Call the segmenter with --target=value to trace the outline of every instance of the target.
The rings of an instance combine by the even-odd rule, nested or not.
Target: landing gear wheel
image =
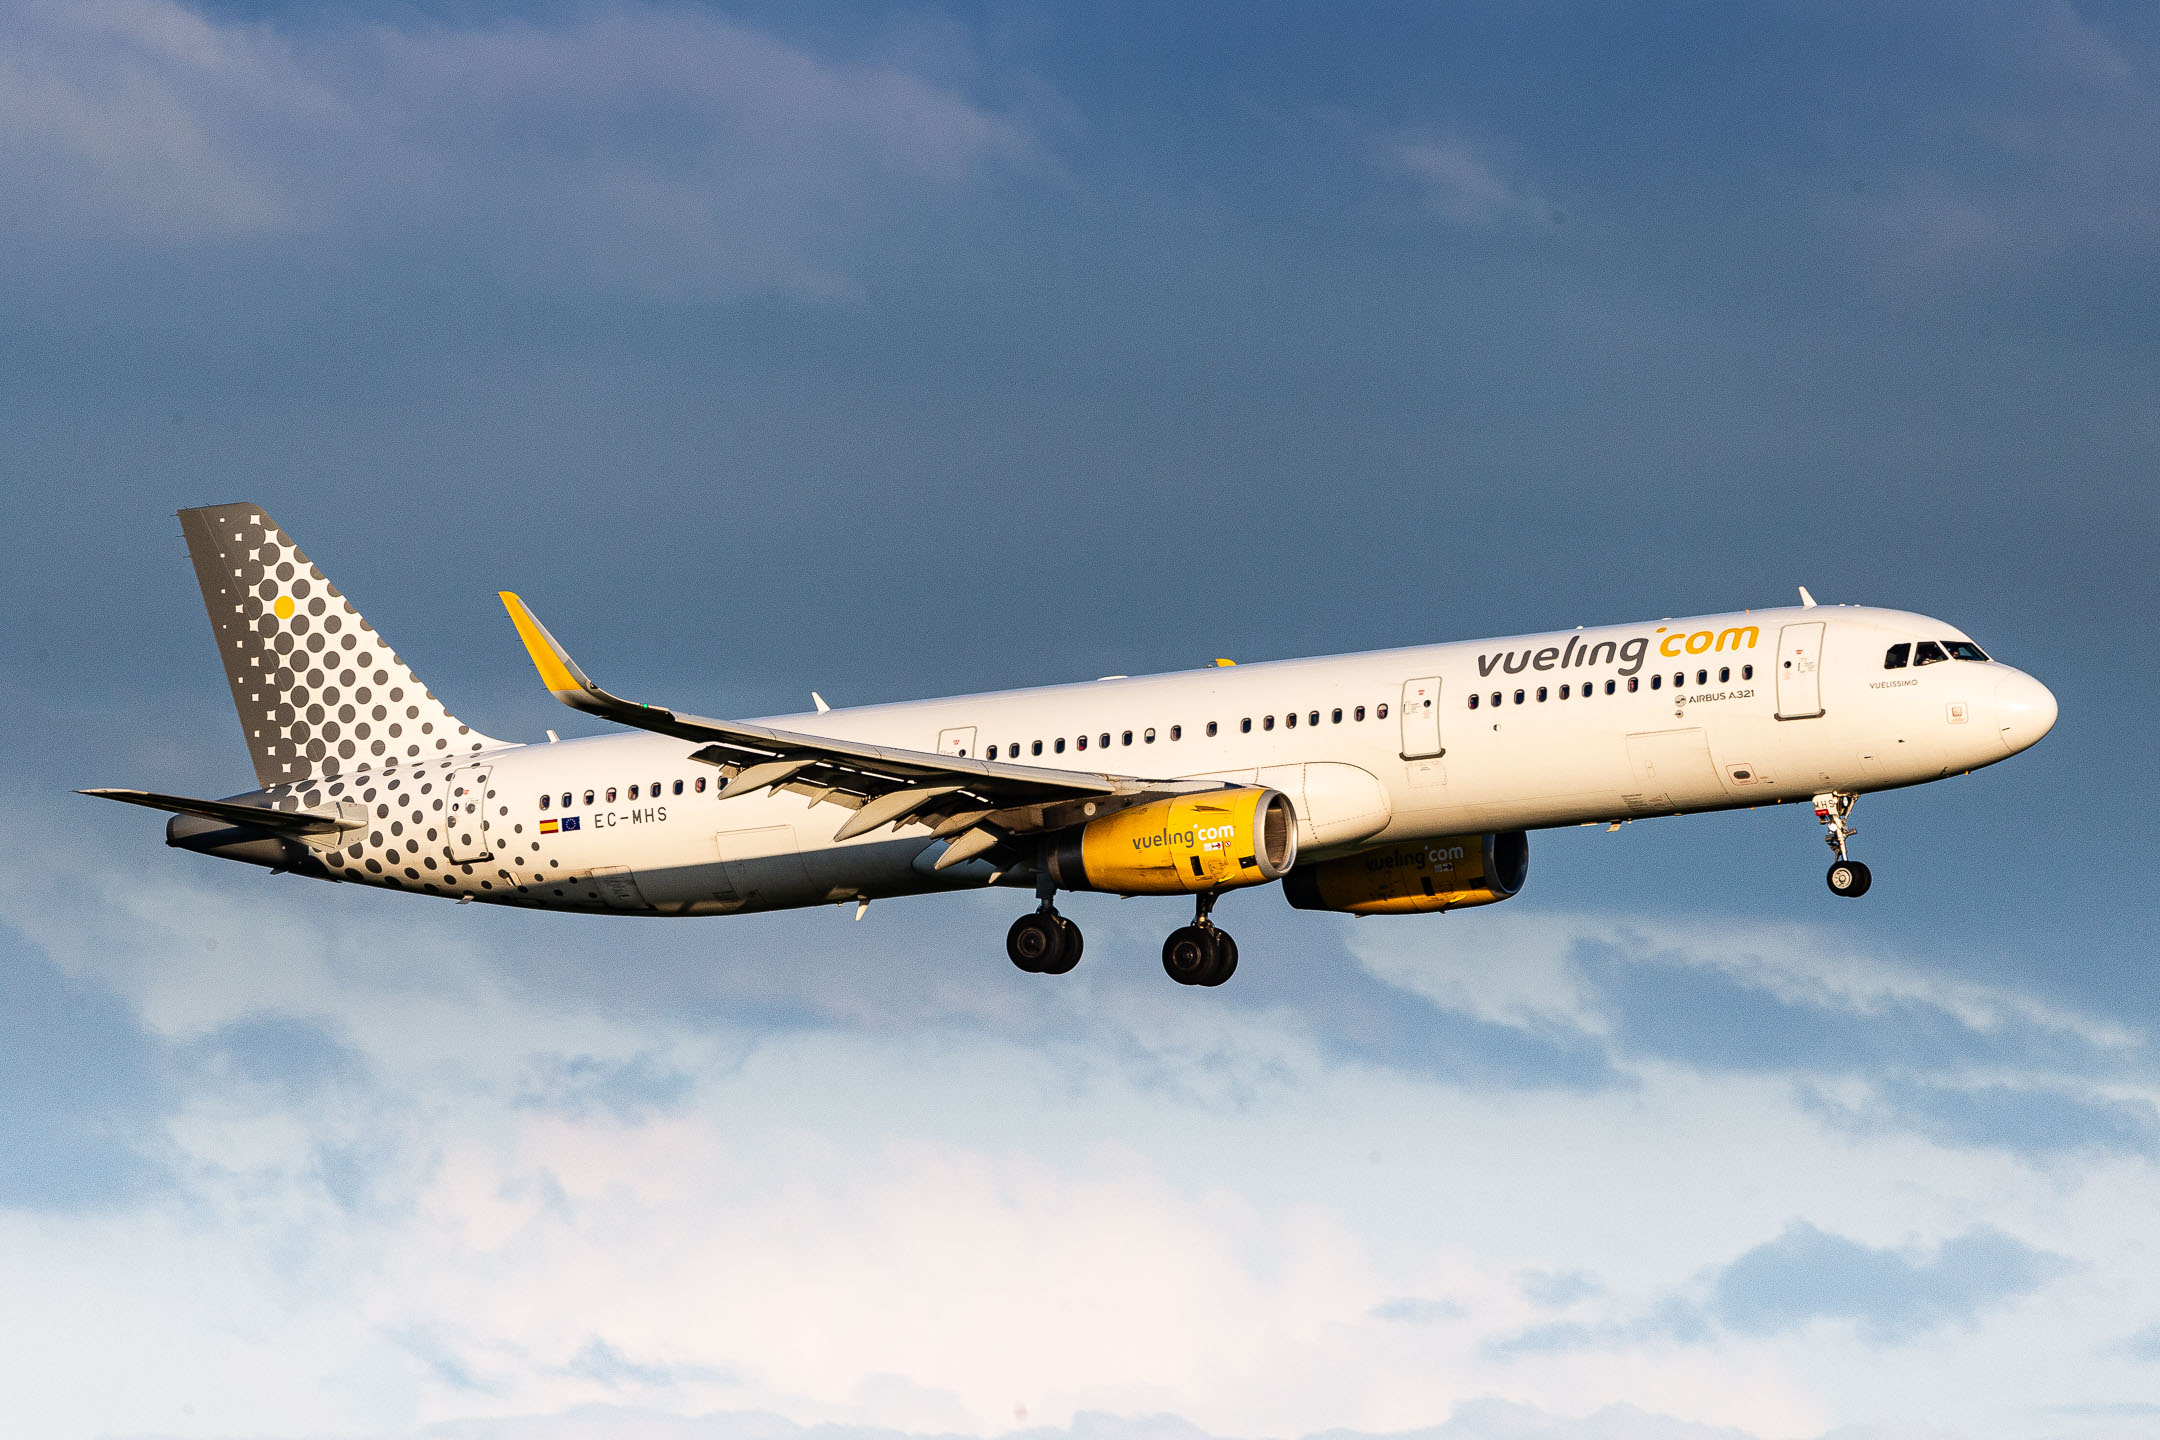
[[[1034,912],[1021,916],[1009,929],[1006,943],[1008,956],[1019,969],[1031,973],[1063,973],[1053,968],[1062,963],[1066,940],[1066,927],[1071,924],[1053,913]],[[1077,927],[1073,927],[1073,961],[1078,959]]]
[[[1172,932],[1164,943],[1162,955],[1165,972],[1176,982],[1185,985],[1202,984],[1215,965],[1217,951],[1212,930],[1191,924]]]
[[[1056,916],[1053,921],[1059,932],[1059,944],[1054,958],[1041,962],[1038,966],[1040,973],[1058,975],[1069,973],[1080,961],[1084,947],[1084,938],[1077,924],[1065,916]]]
[[[1827,883],[1832,893],[1847,898],[1856,898],[1866,893],[1871,886],[1871,873],[1864,863],[1847,859],[1842,859],[1832,864],[1827,874]]]

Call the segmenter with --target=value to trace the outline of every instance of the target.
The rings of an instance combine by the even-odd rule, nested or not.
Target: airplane
[[[1433,913],[1506,901],[1526,884],[1529,830],[1808,801],[1834,855],[1826,883],[1843,898],[1865,894],[1872,874],[1848,853],[1857,796],[1971,772],[2031,747],[2058,717],[2051,691],[1941,620],[1887,608],[1817,605],[1803,586],[1800,606],[1273,662],[853,708],[731,722],[625,700],[594,683],[514,592],[499,595],[544,685],[561,703],[624,727],[627,733],[519,744],[478,734],[447,709],[259,504],[237,503],[178,512],[257,778],[255,790],[211,800],[108,787],[79,792],[168,812],[167,845],[292,874],[480,903],[610,914],[697,916],[851,903],[996,886],[1032,891],[1037,904],[1010,927],[1007,957],[1024,972],[1064,975],[1082,958],[1083,934],[1053,903],[1059,890],[1184,898],[1195,911],[1163,944],[1164,970],[1182,985],[1220,986],[1237,968],[1238,947],[1211,915],[1225,893],[1278,882],[1291,906],[1357,916]]]

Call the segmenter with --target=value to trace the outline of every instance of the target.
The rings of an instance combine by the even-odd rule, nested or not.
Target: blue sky
[[[0,583],[10,741],[0,762],[0,1043],[0,1406],[40,1435],[896,1435],[1613,1437],[2160,1433],[2160,1163],[2150,646],[2160,508],[2160,29],[2140,7],[1104,7],[18,3],[0,5],[0,453],[15,550]],[[514,586],[612,688],[723,715],[850,703],[1786,602],[1793,591],[1941,614],[2057,691],[2063,720],[2039,749],[1982,775],[1862,802],[1865,902],[1828,896],[1814,824],[1789,808],[1536,836],[1529,890],[1505,907],[1425,920],[1348,922],[1247,895],[1225,903],[1246,957],[1232,986],[1196,996],[1158,973],[1164,905],[1078,897],[1089,957],[1051,985],[1002,960],[1010,896],[678,924],[513,915],[333,889],[166,851],[154,820],[70,795],[94,783],[225,794],[248,774],[172,510],[244,497],[266,504],[462,718],[506,738],[591,728],[541,694],[490,592]]]

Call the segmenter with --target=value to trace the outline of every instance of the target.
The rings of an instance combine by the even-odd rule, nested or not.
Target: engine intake
[[[1528,838],[1522,830],[1492,834],[1457,836],[1385,846],[1295,870],[1284,882],[1284,895],[1294,907],[1365,915],[1423,913],[1494,903],[1518,894],[1527,876]]]
[[[1182,894],[1267,883],[1289,873],[1297,855],[1296,815],[1287,796],[1262,786],[1176,796],[1135,806],[1097,819],[1056,839],[1049,854],[1050,875],[1060,887],[1137,895]]]

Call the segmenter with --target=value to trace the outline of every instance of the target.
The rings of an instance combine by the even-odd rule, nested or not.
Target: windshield
[[[1913,664],[1922,666],[1947,660],[1949,657],[1939,643],[1932,641],[1922,641],[1915,646]]]
[[[1942,643],[1950,659],[1987,662],[1991,658],[1978,646],[1972,642],[1964,640],[1947,640]]]

